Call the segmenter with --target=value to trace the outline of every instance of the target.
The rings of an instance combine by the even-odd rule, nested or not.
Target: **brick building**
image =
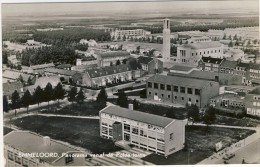
[[[149,57],[145,56],[141,56],[137,58],[138,63],[140,63],[141,67],[141,69],[145,72],[143,73],[150,74],[161,73],[163,70],[163,62],[159,60],[156,58]]]
[[[209,71],[218,72],[219,70],[220,64],[224,61],[222,60],[224,59],[220,58],[204,57],[203,56],[199,62],[199,67],[204,71]]]
[[[200,79],[183,77],[179,76],[172,76],[160,75],[156,74],[148,79],[147,82],[146,88],[147,92],[147,98],[149,99],[165,101],[185,105],[186,103],[191,104],[195,104],[199,107],[203,107],[207,106],[208,102],[208,99],[215,96],[219,94],[219,83],[215,81],[205,80]]]

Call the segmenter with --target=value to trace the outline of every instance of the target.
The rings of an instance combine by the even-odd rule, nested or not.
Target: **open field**
[[[87,101],[89,102],[85,102],[81,105],[74,103],[75,104],[70,104],[60,109],[55,108],[51,108],[48,112],[47,108],[46,110],[39,111],[42,113],[45,113],[63,115],[69,115],[86,116],[97,116],[99,115],[99,111],[105,107],[102,106],[98,103],[94,101]]]
[[[112,140],[104,139],[99,136],[99,120],[72,118],[47,117],[42,116],[38,116],[30,116],[17,119],[12,122],[14,125],[23,129],[32,131],[44,136],[49,136],[54,139],[59,140],[70,143],[70,144],[84,148],[90,151],[95,154],[107,153],[117,151],[122,149],[115,146]]]
[[[158,165],[176,165],[191,164],[195,164],[208,157],[214,153],[215,145],[218,142],[222,141],[223,147],[227,147],[233,143],[237,142],[237,141],[241,140],[240,135],[244,135],[246,137],[254,133],[254,130],[234,129],[226,128],[212,127],[208,127],[196,126],[186,126],[186,148],[171,155],[167,157],[167,159],[163,156],[155,155],[157,154],[152,154],[144,158],[144,160]]]

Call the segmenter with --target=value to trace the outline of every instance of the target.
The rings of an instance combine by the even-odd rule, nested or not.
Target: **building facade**
[[[130,57],[130,53],[129,53],[125,51],[112,51],[110,52],[106,52],[97,54],[97,61],[98,67],[104,67],[114,65],[116,65],[117,61],[119,60],[121,64],[124,59],[128,59]]]
[[[245,100],[246,98],[246,102],[245,105],[246,111],[248,115],[260,117],[260,87],[255,88],[253,91],[252,91],[247,94],[246,95]]]
[[[200,79],[183,77],[179,76],[169,76],[156,74],[148,79],[147,80],[146,91],[147,89],[147,98],[150,99],[163,101],[180,104],[184,105],[188,103],[189,104],[196,104],[198,107],[203,108],[201,107],[206,107],[208,103],[208,99],[215,96],[219,94],[219,83],[215,81],[204,80]]]
[[[138,63],[140,63],[141,67],[141,68],[144,72],[144,74],[150,74],[161,73],[163,70],[163,62],[159,60],[156,58],[149,57],[143,56],[141,56],[137,58]]]
[[[123,108],[116,106],[109,106],[99,112],[100,120],[100,135],[104,138],[111,139],[116,142],[122,140],[137,147],[151,151],[161,155],[167,156],[180,150],[183,149],[185,141],[185,122],[181,120],[176,120],[165,117],[150,114],[138,111],[134,111],[132,108],[128,109]]]
[[[220,69],[220,64],[222,63],[223,59],[219,58],[204,57],[203,56],[199,62],[199,66],[201,69],[201,70],[205,71],[209,71],[218,72]]]

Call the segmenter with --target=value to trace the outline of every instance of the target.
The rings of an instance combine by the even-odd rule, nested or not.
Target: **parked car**
[[[223,158],[224,160],[228,160],[234,157],[236,155],[232,153],[229,154],[226,154]]]

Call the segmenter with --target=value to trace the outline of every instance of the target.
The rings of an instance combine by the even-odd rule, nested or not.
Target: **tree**
[[[49,109],[49,102],[54,99],[53,96],[53,89],[51,84],[49,83],[48,82],[45,88],[44,87],[43,100],[46,102],[48,102],[48,111]]]
[[[146,93],[146,89],[144,89],[140,91],[140,98],[147,98]]]
[[[186,105],[186,109],[188,113],[188,115],[187,115],[189,120],[192,120],[192,122],[198,122],[200,118],[199,113],[199,109],[196,104],[192,104],[189,106],[190,105]]]
[[[102,87],[98,95],[96,100],[97,102],[101,102],[102,103],[107,101],[107,96],[108,98],[106,91],[104,87]]]
[[[139,108],[139,104],[137,100],[135,98],[133,101],[133,108],[134,110],[138,110]]]
[[[126,36],[124,34],[123,39],[123,41],[126,41]]]
[[[232,38],[230,34],[229,36],[229,40],[232,40]]]
[[[3,110],[4,112],[8,112],[9,110],[9,105],[8,100],[6,95],[4,95],[3,98]]]
[[[28,114],[28,109],[30,104],[32,104],[32,100],[33,102],[32,96],[29,90],[27,90],[24,94],[21,99],[21,103],[27,108],[27,112]]]
[[[85,98],[86,98],[82,88],[81,88],[76,97],[76,99],[77,103],[81,105],[83,103]]]
[[[137,46],[136,51],[137,54],[141,53],[140,52],[140,46]]]
[[[27,82],[28,85],[33,85],[31,77],[29,75]]]
[[[117,60],[116,65],[117,66],[121,64],[120,60]]]
[[[171,119],[176,119],[176,116],[174,111],[174,107],[171,107],[167,109],[166,117],[173,118]]]
[[[22,70],[22,68],[20,64],[17,66],[17,70]]]
[[[214,123],[214,122],[216,118],[215,111],[214,107],[210,106],[205,112],[204,117],[203,118],[204,122],[207,126],[208,128],[208,125]]]
[[[233,44],[231,40],[228,45],[228,47],[233,47]]]
[[[123,59],[122,62],[124,64],[128,63],[127,62],[127,59]]]
[[[39,104],[44,101],[44,93],[43,89],[39,86],[38,86],[35,91],[33,95],[34,102],[35,101],[38,105],[38,110],[39,108]]]
[[[226,34],[224,34],[223,39],[224,41],[226,38]]]
[[[179,43],[181,46],[183,43],[181,39]]]
[[[2,64],[8,64],[8,52],[5,50],[3,50],[2,53]]]
[[[19,75],[18,80],[19,81],[22,83],[24,83],[24,79],[23,79],[22,75]]]
[[[113,66],[113,62],[110,62],[110,66]]]
[[[72,102],[72,104],[75,100],[76,102],[77,88],[75,87],[71,87],[71,88],[68,93],[68,101]]]
[[[15,109],[15,117],[17,112],[16,109],[20,107],[20,97],[18,92],[17,91],[16,89],[12,94],[11,99],[12,104],[12,108]]]
[[[238,40],[237,35],[236,33],[233,38],[233,40]]]
[[[253,40],[253,43],[256,44],[257,44],[257,39]]]
[[[117,102],[117,106],[118,104],[119,106],[124,108],[128,108],[128,99],[124,91],[119,91]]]
[[[57,83],[59,84],[54,88],[54,98],[52,98],[56,100],[57,98],[58,102],[58,106],[59,104],[59,100],[65,99],[64,98],[64,97],[66,93],[66,92],[63,88],[61,83]]]

